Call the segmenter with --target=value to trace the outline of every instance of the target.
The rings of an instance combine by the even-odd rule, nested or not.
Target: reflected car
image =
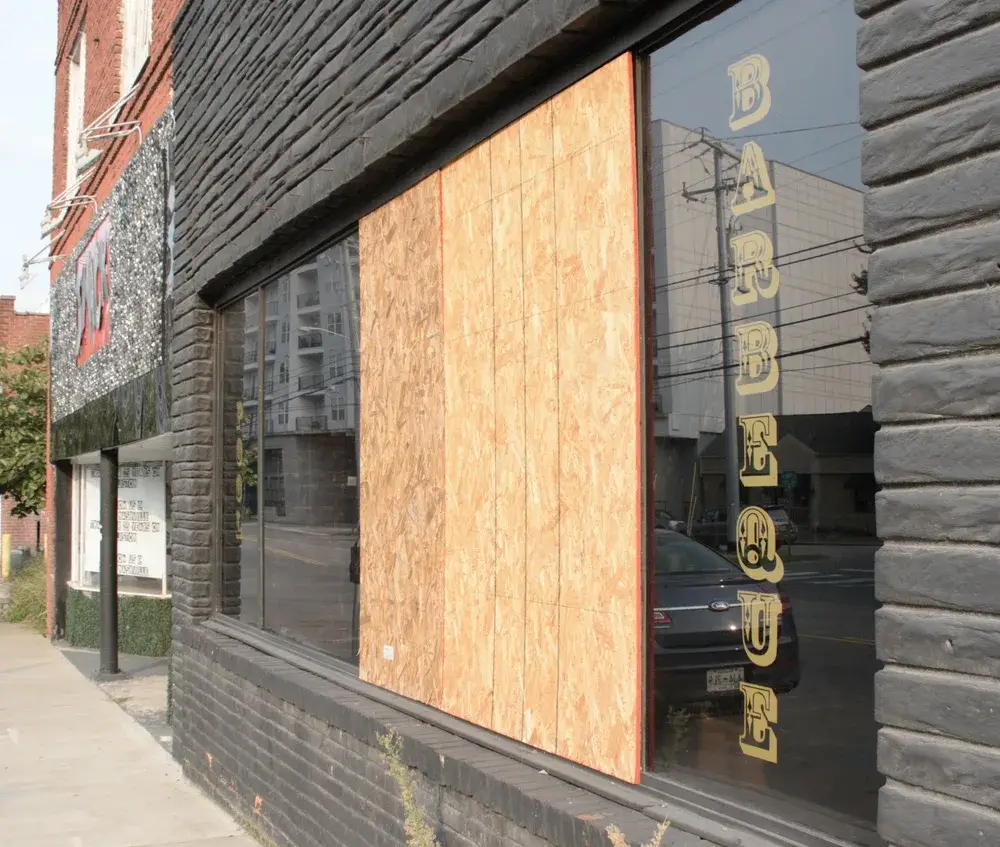
[[[764,506],[765,510],[771,518],[775,526],[777,539],[782,545],[790,545],[797,541],[798,535],[798,530],[796,525],[791,519],[787,512],[783,507],[775,506]]]
[[[713,548],[718,548],[726,545],[727,529],[727,509],[723,507],[703,512],[692,528],[692,537]],[[790,545],[798,539],[798,529],[784,508],[779,506],[763,506],[764,510],[768,513],[775,525],[778,548]]]
[[[723,507],[709,510],[702,513],[695,522],[692,528],[691,536],[706,545],[716,548],[725,545],[727,536],[727,509]]]
[[[791,601],[778,584],[751,581],[736,564],[712,549],[686,536],[669,531],[657,530],[655,534],[653,636],[655,693],[658,701],[672,704],[723,703],[739,697],[739,684],[744,681],[768,686],[778,693],[786,693],[796,688],[800,680],[799,642]],[[758,667],[747,659],[742,640],[742,611],[738,593],[747,590],[778,595],[781,604],[776,661],[768,668]]]
[[[687,528],[686,523],[673,517],[666,509],[658,508],[655,511],[655,529],[661,530],[669,530],[684,534],[687,534]]]

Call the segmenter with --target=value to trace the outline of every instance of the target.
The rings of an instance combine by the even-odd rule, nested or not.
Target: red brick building
[[[92,221],[94,209],[106,199],[140,145],[139,132],[104,139],[90,138],[80,146],[77,129],[88,129],[135,88],[135,94],[103,124],[122,126],[136,122],[143,138],[169,107],[172,94],[172,23],[183,4],[182,0],[59,0],[53,159],[53,198],[59,198],[75,180],[70,181],[70,139],[94,159],[76,192],[77,196],[93,197],[96,203],[67,208],[53,240],[52,255],[69,255]],[[53,281],[64,267],[61,262],[52,263]],[[82,98],[78,94],[75,74],[82,78]]]
[[[0,348],[15,349],[33,345],[49,338],[50,315],[18,312],[15,308],[15,296],[0,296]],[[37,517],[18,518],[11,515],[12,501],[5,496],[0,503],[0,535],[9,536],[10,550],[37,549],[46,530],[45,516],[44,512]]]
[[[172,27],[183,0],[59,0],[55,90],[52,199],[46,210],[42,231],[51,237],[52,329],[49,460],[48,509],[54,518],[47,558],[49,576],[49,632],[63,628],[57,609],[65,610],[65,586],[79,581],[83,543],[78,529],[81,467],[94,450],[81,448],[64,455],[61,432],[86,430],[82,423],[100,404],[116,404],[116,395],[163,358],[162,334],[164,291],[171,274],[156,265],[157,257],[170,255],[164,186],[169,185],[169,153],[172,134]],[[142,293],[160,312],[142,311]]]

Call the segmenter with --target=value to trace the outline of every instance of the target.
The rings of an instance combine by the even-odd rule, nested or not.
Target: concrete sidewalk
[[[258,847],[231,818],[183,778],[179,767],[158,743],[41,636],[16,626],[0,624],[0,847]]]

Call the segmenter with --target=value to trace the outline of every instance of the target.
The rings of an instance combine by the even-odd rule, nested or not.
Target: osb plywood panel
[[[493,720],[492,729],[496,732],[521,740],[523,730],[525,653],[525,602],[523,598],[511,598],[497,594],[496,598],[494,671],[495,681]]]
[[[364,424],[361,428],[361,543],[362,555],[360,676],[365,680],[426,703],[440,705],[442,698],[444,571],[444,363],[440,220],[440,175],[435,174],[369,216],[360,223],[360,258],[362,317],[361,369],[364,388]],[[384,656],[384,647],[391,648],[393,659]]]
[[[520,131],[516,122],[490,139],[490,176],[492,189],[495,350],[494,378],[496,403],[496,622],[493,730],[520,739],[522,733],[524,701],[525,493],[525,372],[523,271]]]
[[[617,60],[472,150],[441,172],[439,187],[427,181],[362,224],[363,328],[362,351],[366,424],[362,429],[362,531],[365,580],[362,590],[362,676],[487,727],[626,780],[637,779],[639,759],[639,326],[631,59]],[[410,520],[418,513],[427,521],[424,549],[412,544]],[[381,659],[385,644],[397,644],[394,664]],[[431,397],[439,397],[440,419],[430,420]],[[425,411],[418,424],[411,412],[414,397]],[[434,586],[441,592],[435,609],[426,593]]]
[[[550,752],[555,752],[557,743],[558,689],[559,607],[554,604],[534,602],[530,600],[526,602],[524,668],[524,688],[523,741]]]
[[[530,223],[523,230],[525,393],[526,601],[523,741],[554,753],[557,738],[559,589],[559,434],[557,329],[558,325],[555,250],[555,206],[553,160],[552,105],[546,102],[519,122],[522,177],[521,196],[523,220]]]
[[[640,604],[639,323],[636,189],[631,57],[622,56],[553,100],[555,226],[558,320],[560,585],[558,753],[627,780],[638,779],[640,731],[639,662]]]
[[[496,484],[494,374],[493,223],[489,144],[485,142],[442,171],[443,282],[445,309],[445,512],[446,562],[445,566],[443,708],[450,713],[489,728],[493,723],[496,527]]]
[[[638,781],[639,729],[635,713],[637,693],[635,670],[638,665],[637,643],[634,625],[630,620],[604,613],[563,607],[560,611],[558,754],[628,781]]]

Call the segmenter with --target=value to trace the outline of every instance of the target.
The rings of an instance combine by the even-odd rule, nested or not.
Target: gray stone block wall
[[[879,831],[889,843],[903,847],[1000,845],[1000,287],[1000,58],[1000,6],[992,0],[855,0],[859,14],[858,63],[862,67],[861,116],[868,133],[863,146],[863,174],[866,182],[865,237],[876,249],[870,261],[869,295],[877,306],[872,323],[872,359],[881,366],[873,384],[873,412],[882,427],[875,446],[878,532],[885,543],[876,560],[876,591],[884,606],[877,614],[875,645],[885,668],[877,674],[878,765],[887,780],[879,802]]]

